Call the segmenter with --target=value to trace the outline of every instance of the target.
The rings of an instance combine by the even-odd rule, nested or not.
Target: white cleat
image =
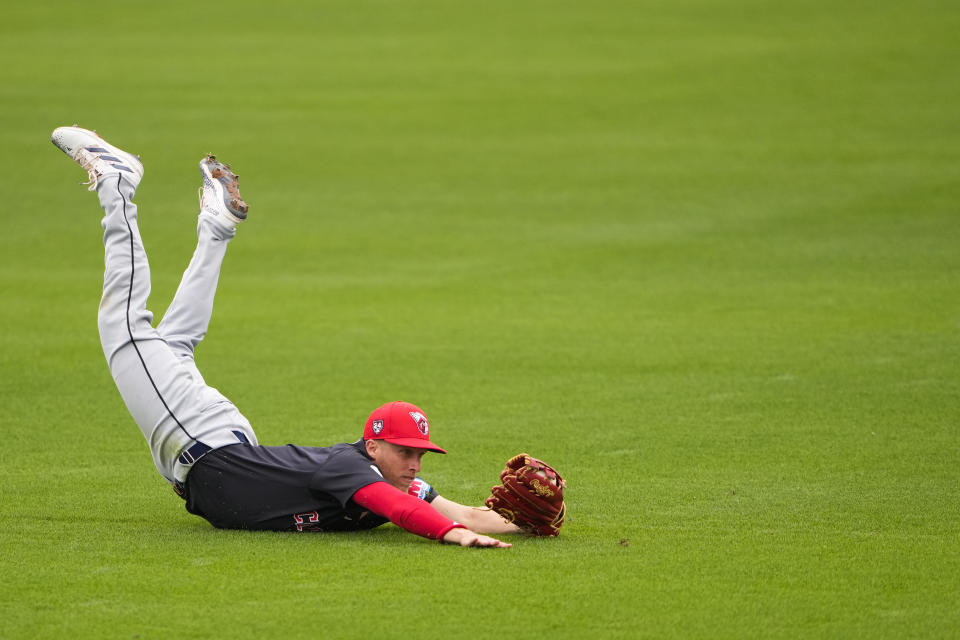
[[[144,169],[139,157],[126,152],[107,142],[94,131],[86,130],[75,125],[68,127],[60,127],[54,130],[50,141],[88,172],[89,180],[89,190],[94,191],[102,178],[111,175],[124,175],[136,188],[143,176]]]
[[[202,173],[203,185],[199,191],[201,210],[201,214],[207,214],[217,219],[227,226],[232,228],[244,221],[247,217],[248,206],[240,195],[238,187],[238,176],[231,171],[230,166],[219,162],[214,155],[208,154],[199,164]]]

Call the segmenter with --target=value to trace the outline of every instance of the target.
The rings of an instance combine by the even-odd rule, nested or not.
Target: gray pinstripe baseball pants
[[[240,442],[258,443],[252,427],[236,407],[218,391],[206,384],[194,362],[194,349],[207,334],[222,261],[235,229],[226,230],[204,214],[199,217],[197,247],[173,300],[157,328],[152,327],[153,315],[145,306],[151,290],[149,265],[137,223],[137,207],[132,201],[136,188],[122,175],[107,175],[99,180],[97,191],[105,215],[103,219],[105,258],[104,286],[98,316],[101,343],[112,375],[127,407],[146,439],[158,470],[168,482],[183,482],[195,459],[210,449]]]

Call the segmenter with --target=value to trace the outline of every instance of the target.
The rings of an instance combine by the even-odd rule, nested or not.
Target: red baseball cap
[[[396,445],[414,448],[425,449],[446,454],[445,450],[430,442],[429,437],[429,427],[427,418],[421,409],[414,405],[406,402],[396,401],[384,405],[373,411],[366,423],[363,436],[364,440],[380,439]]]

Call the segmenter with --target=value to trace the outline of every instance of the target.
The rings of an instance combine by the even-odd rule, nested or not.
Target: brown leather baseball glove
[[[565,483],[559,473],[546,463],[525,453],[521,453],[509,460],[500,476],[501,484],[491,488],[492,495],[484,502],[488,507],[530,534],[540,536],[557,536],[564,521],[565,512],[564,495]]]

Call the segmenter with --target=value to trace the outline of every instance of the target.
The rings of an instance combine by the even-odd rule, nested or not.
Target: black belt
[[[198,441],[181,453],[177,460],[184,465],[191,465],[195,463],[214,448],[202,442]],[[179,481],[174,481],[174,490],[180,497],[185,497],[186,493],[186,489],[185,484]],[[236,430],[231,431],[237,438],[240,443],[249,444],[249,441],[243,432]]]

